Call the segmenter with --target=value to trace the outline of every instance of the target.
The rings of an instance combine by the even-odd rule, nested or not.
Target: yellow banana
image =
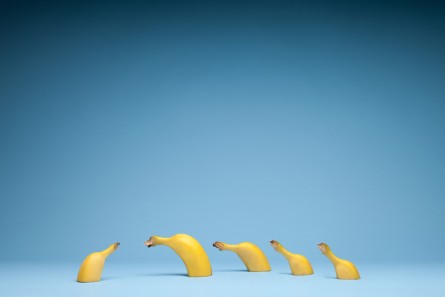
[[[201,245],[196,239],[189,235],[185,234],[177,234],[173,236],[168,238],[156,236],[151,236],[144,244],[148,247],[159,245],[165,245],[169,247],[175,251],[177,255],[181,258],[185,265],[187,269],[188,276],[193,277],[203,277],[212,275],[212,271],[210,262],[208,257],[205,251]]]
[[[224,250],[228,250],[236,253],[244,263],[246,267],[249,272],[264,272],[272,270],[267,258],[260,248],[254,244],[249,242],[244,242],[237,244],[228,244],[221,242],[216,241],[213,245],[221,251]]]
[[[325,243],[319,243],[318,246],[321,252],[333,263],[336,273],[338,279],[349,280],[356,280],[360,279],[360,275],[358,270],[353,263],[347,260],[341,259],[334,255],[329,246]]]
[[[111,254],[115,252],[120,244],[118,242],[111,245],[106,249],[100,252],[95,252],[90,254],[85,258],[80,267],[77,278],[77,282],[96,282],[100,281],[102,272],[106,258]]]
[[[308,259],[302,255],[298,254],[295,254],[288,251],[278,242],[274,240],[273,239],[270,243],[275,250],[276,251],[283,255],[288,261],[293,275],[310,275],[314,273],[311,265]]]

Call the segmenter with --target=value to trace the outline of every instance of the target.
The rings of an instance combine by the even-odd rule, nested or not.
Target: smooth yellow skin
[[[254,244],[249,242],[244,242],[237,244],[228,244],[221,242],[216,242],[212,245],[217,248],[221,251],[226,250],[236,253],[243,262],[249,272],[266,272],[271,271],[271,268],[267,258],[260,248]]]
[[[177,234],[168,238],[153,236],[143,244],[149,247],[160,245],[165,245],[173,249],[178,256],[182,259],[187,269],[187,273],[189,277],[206,277],[212,275],[212,268],[208,257],[205,251],[199,242],[191,236],[186,234]]]
[[[77,278],[77,282],[96,282],[100,281],[102,272],[105,262],[106,258],[111,254],[115,252],[120,243],[114,243],[104,250],[100,252],[95,252],[90,254],[85,258],[80,267]]]
[[[319,243],[318,246],[322,253],[333,263],[336,273],[338,279],[347,280],[356,280],[360,279],[360,275],[358,270],[355,265],[351,262],[347,260],[341,259],[334,255],[329,246],[325,243]]]
[[[314,273],[311,265],[308,259],[304,256],[299,254],[295,254],[288,251],[278,242],[272,239],[271,243],[272,247],[279,253],[281,254],[288,260],[291,271],[293,275],[297,275],[301,276],[306,275],[311,275]]]

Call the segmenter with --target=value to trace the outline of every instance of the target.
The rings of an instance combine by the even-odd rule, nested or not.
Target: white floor
[[[334,278],[335,274],[331,266],[326,263],[313,266],[316,273],[312,276],[298,277],[290,275],[287,266],[273,266],[273,271],[266,273],[248,273],[235,263],[213,265],[213,276],[206,278],[190,278],[185,275],[185,268],[178,265],[154,265],[107,263],[103,273],[102,282],[82,284],[75,281],[78,264],[24,264],[0,263],[0,296],[10,297],[19,296],[92,296],[213,296],[274,296],[375,296],[442,296],[445,292],[445,264],[402,264],[398,265],[364,264],[358,265],[363,279],[356,281],[341,281]]]

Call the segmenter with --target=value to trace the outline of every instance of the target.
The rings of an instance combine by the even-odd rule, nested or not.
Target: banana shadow
[[[77,279],[73,279],[73,282],[80,284],[96,284],[101,282],[105,282],[111,280],[118,279],[115,277],[104,277],[106,278],[101,278],[100,281],[88,282],[78,282]]]
[[[101,282],[106,281],[117,279],[116,277],[104,277],[106,278],[102,278],[101,281]]]
[[[189,276],[185,273],[146,273],[148,274],[144,274],[134,275],[137,277],[151,277],[168,276],[176,276],[183,277],[187,277]]]
[[[217,269],[219,270],[214,270],[214,272],[248,272],[248,270],[246,269]]]
[[[306,275],[293,275],[292,273],[286,272],[281,272],[278,274],[282,275],[286,275],[298,278],[303,277],[309,277],[307,278],[314,276],[314,274]]]

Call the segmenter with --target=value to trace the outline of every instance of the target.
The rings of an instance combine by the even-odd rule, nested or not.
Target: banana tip
[[[327,252],[328,248],[327,244],[323,243],[321,243],[317,244],[318,247],[323,254]]]
[[[220,251],[224,248],[224,244],[221,242],[217,241],[213,243],[213,245],[214,247],[219,249]]]
[[[279,245],[280,244],[276,241],[275,240],[271,240],[270,243],[273,248],[277,251],[278,251]]]
[[[148,240],[144,242],[144,245],[148,248],[152,247],[154,243],[154,240],[151,236],[149,240],[148,238]]]

